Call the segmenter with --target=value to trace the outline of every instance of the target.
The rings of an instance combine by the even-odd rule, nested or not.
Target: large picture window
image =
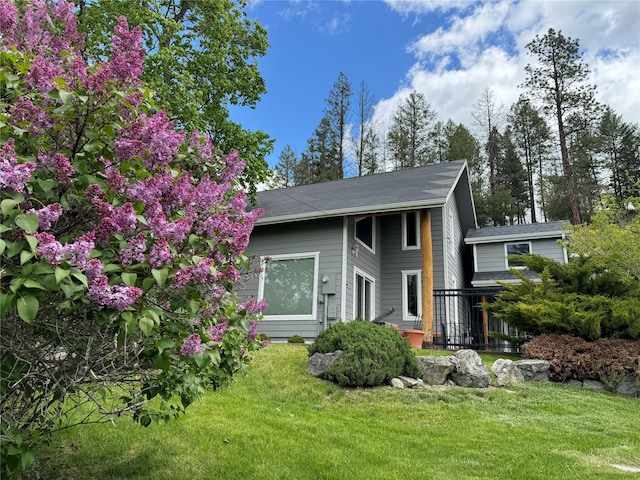
[[[524,268],[525,266],[521,261],[509,258],[510,255],[523,255],[531,253],[531,245],[528,241],[527,243],[511,243],[505,245],[506,261],[507,268]]]
[[[414,321],[418,316],[422,314],[421,281],[421,270],[414,270],[410,271],[402,271],[403,320],[408,321]]]
[[[293,319],[300,320],[316,318],[316,302],[318,253],[306,253],[286,256],[282,255],[263,258],[263,271],[261,275],[259,296],[265,300],[268,306],[264,313],[265,319]]]
[[[356,220],[355,225],[355,237],[358,241],[369,249],[373,252],[375,251],[375,218],[371,216]]]

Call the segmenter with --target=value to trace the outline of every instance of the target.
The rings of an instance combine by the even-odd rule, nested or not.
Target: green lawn
[[[640,400],[550,383],[480,390],[447,387],[399,390],[388,387],[347,391],[312,377],[306,369],[307,352],[305,346],[273,344],[256,354],[251,371],[231,388],[208,395],[188,409],[187,415],[172,423],[144,428],[123,419],[115,427],[109,424],[85,426],[59,432],[42,455],[29,477],[47,479],[191,479],[582,479],[637,478],[640,474],[621,471],[614,464],[640,468]]]

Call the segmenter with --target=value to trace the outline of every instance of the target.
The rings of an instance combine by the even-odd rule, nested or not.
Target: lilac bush
[[[83,56],[83,37],[77,33],[72,4],[64,0],[19,2],[0,0],[0,207],[2,215],[0,246],[1,275],[0,308],[4,330],[0,346],[2,377],[0,381],[1,406],[0,461],[6,474],[26,468],[32,461],[31,445],[72,422],[107,421],[128,413],[143,425],[177,416],[205,390],[222,387],[249,364],[248,352],[263,345],[256,337],[256,326],[266,305],[262,301],[239,304],[233,288],[250,265],[244,253],[253,227],[262,211],[247,209],[246,197],[237,180],[245,167],[237,152],[220,153],[207,134],[182,131],[164,112],[153,109],[152,94],[140,81],[144,56],[139,28],[130,29],[122,17],[115,28],[110,59],[88,63]],[[83,417],[73,417],[69,411],[82,406]]]

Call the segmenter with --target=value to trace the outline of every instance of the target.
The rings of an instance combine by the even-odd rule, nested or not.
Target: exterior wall
[[[347,239],[346,290],[345,321],[350,321],[355,318],[354,309],[354,282],[356,269],[365,276],[371,278],[374,282],[374,299],[373,318],[381,314],[382,296],[382,269],[381,264],[382,252],[386,247],[386,243],[382,235],[383,227],[382,217],[375,217],[375,229],[374,252],[372,252],[356,239],[355,234],[355,228],[356,220],[362,217],[347,217]],[[353,252],[357,245],[357,254]]]
[[[445,265],[445,270],[444,287],[434,285],[434,289],[444,288],[449,289],[456,289],[466,287],[465,270],[465,251],[463,233],[458,212],[458,206],[454,195],[444,207],[444,238],[443,238]]]
[[[488,272],[508,270],[505,259],[505,243],[529,243],[525,240],[520,241],[508,242],[485,243],[475,245],[476,260],[476,272]],[[566,262],[564,248],[556,242],[559,239],[539,239],[535,240],[531,240],[531,253],[538,254],[552,259],[562,263]]]
[[[382,308],[380,313],[384,313],[391,308],[395,309],[394,313],[383,320],[398,325],[404,330],[413,328],[414,320],[403,320],[403,312],[402,271],[411,270],[422,270],[422,249],[402,250],[402,214],[395,214],[380,217],[382,225],[382,241],[384,245],[384,250],[382,256]],[[443,288],[444,282],[444,272],[442,222],[442,209],[431,209],[434,288]]]
[[[252,271],[259,268],[260,256],[285,255],[308,252],[319,252],[318,281],[318,290],[316,294],[318,303],[315,320],[280,320],[266,319],[259,324],[258,332],[267,334],[274,340],[287,338],[295,334],[308,338],[314,338],[322,327],[324,306],[320,301],[322,297],[322,283],[320,279],[325,275],[335,275],[335,295],[330,295],[328,304],[330,323],[337,321],[340,315],[342,275],[341,270],[343,255],[343,223],[341,218],[330,219],[279,225],[257,226],[252,233],[247,253],[252,258]],[[252,275],[244,286],[238,292],[242,298],[257,298],[259,287],[259,275]]]

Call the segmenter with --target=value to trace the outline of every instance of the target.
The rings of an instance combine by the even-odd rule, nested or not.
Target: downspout
[[[422,255],[422,330],[425,332],[424,341],[428,343],[433,343],[433,252],[431,222],[431,214],[430,210],[422,210],[421,215],[420,228]]]

